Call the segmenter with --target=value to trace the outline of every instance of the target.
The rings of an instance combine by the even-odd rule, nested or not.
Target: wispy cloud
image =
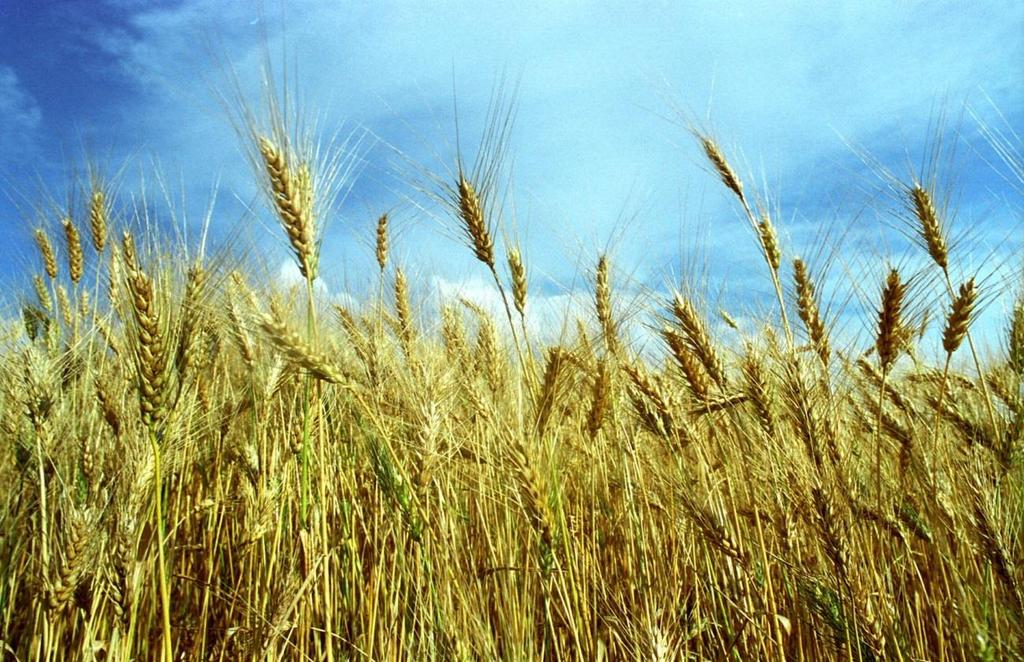
[[[42,112],[36,100],[22,85],[14,69],[8,66],[0,65],[0,145],[4,145],[0,152],[0,163],[6,161],[13,163],[15,159],[24,158],[36,144],[38,139],[38,131],[42,122]]]

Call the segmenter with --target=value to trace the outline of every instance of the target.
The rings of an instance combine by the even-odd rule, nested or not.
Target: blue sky
[[[940,182],[950,182],[957,204],[956,231],[969,231],[979,239],[959,260],[969,271],[993,250],[1006,259],[1018,252],[1023,195],[990,167],[994,157],[974,116],[1004,132],[1024,128],[1024,5],[1018,2],[230,2],[225,0],[0,0],[0,279],[22,282],[26,266],[38,268],[30,231],[41,194],[68,200],[68,178],[89,154],[111,172],[125,166],[121,191],[137,190],[140,173],[158,168],[183,196],[193,231],[218,180],[213,239],[241,235],[271,273],[287,260],[287,250],[263,211],[245,220],[240,202],[254,200],[253,177],[216,94],[228,90],[228,66],[237,72],[245,96],[258,103],[258,68],[265,52],[280,64],[286,57],[292,82],[327,131],[366,130],[362,169],[324,235],[324,285],[332,292],[360,291],[371,261],[372,220],[384,209],[396,210],[396,254],[423,289],[484,289],[477,270],[434,214],[418,212],[396,174],[396,145],[410,160],[436,169],[438,157],[451,163],[456,98],[464,147],[471,158],[494,85],[504,77],[518,83],[508,230],[521,237],[536,292],[556,302],[569,300],[598,251],[611,247],[624,291],[663,287],[700,271],[707,286],[696,285],[740,315],[767,305],[757,251],[735,208],[707,168],[678,113],[712,129],[751,187],[763,185],[776,205],[786,256],[815,255],[829,226],[866,259],[841,254],[831,273],[838,284],[877,259],[912,260],[898,233],[886,228],[893,201],[879,193],[883,183],[857,154],[869,154],[900,176],[909,175],[940,132],[961,134],[955,160],[940,160]],[[398,176],[415,174],[415,168],[398,166]]]

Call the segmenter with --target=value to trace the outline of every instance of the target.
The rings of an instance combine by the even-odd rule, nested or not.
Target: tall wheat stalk
[[[163,505],[162,426],[166,413],[166,400],[168,396],[168,358],[164,326],[156,302],[152,279],[144,272],[138,262],[133,235],[126,231],[123,237],[123,248],[126,264],[127,289],[131,296],[132,309],[136,332],[135,354],[138,375],[139,405],[143,422],[147,430],[154,463],[154,522],[157,533],[158,567],[157,571],[163,624],[163,640],[162,659],[167,662],[173,659],[169,578],[173,571],[167,565],[165,550],[166,531]]]

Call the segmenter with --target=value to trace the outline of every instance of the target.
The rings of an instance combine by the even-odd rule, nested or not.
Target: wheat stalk
[[[596,373],[593,378],[591,393],[591,399],[587,417],[587,431],[592,441],[602,429],[610,405],[611,395],[611,364],[609,360],[604,359],[598,362]]]
[[[170,618],[170,596],[164,546],[165,529],[162,506],[163,478],[160,427],[166,415],[165,405],[168,394],[168,364],[163,324],[156,304],[152,280],[138,265],[133,237],[127,230],[123,236],[123,251],[128,269],[125,275],[131,296],[133,317],[135,321],[135,353],[138,381],[140,413],[148,432],[154,460],[154,516],[158,538],[157,543],[159,568],[158,572],[163,632],[163,657],[166,662],[173,657],[173,648]]]

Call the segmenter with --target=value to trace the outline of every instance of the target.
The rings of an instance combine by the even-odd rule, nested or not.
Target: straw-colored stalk
[[[876,423],[876,454],[875,475],[878,506],[880,510],[883,490],[881,429],[885,389],[890,370],[905,342],[905,329],[902,317],[906,288],[897,269],[892,267],[889,272],[882,293],[881,305],[878,314],[878,323],[875,347],[881,373],[877,402],[878,416]]]
[[[164,418],[168,386],[168,365],[163,324],[156,303],[152,280],[137,264],[134,240],[130,233],[124,232],[123,251],[130,268],[125,275],[131,296],[136,335],[135,352],[138,381],[140,413],[148,430],[154,465],[154,517],[156,525],[159,568],[158,574],[163,624],[162,651],[164,662],[170,662],[173,656],[172,634],[170,620],[169,570],[164,550],[165,526],[162,505],[162,453],[160,428]]]

